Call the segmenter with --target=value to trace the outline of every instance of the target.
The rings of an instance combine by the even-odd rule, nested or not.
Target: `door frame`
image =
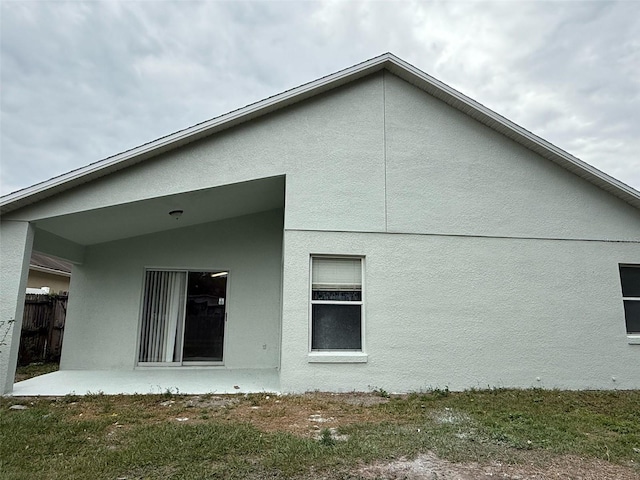
[[[135,362],[134,364],[136,368],[157,367],[218,367],[225,365],[225,357],[227,349],[227,327],[229,311],[229,293],[230,287],[231,269],[217,268],[179,268],[173,267],[167,268],[150,266],[144,267],[141,284],[140,304],[139,308],[135,355]],[[181,320],[183,324],[182,333],[182,337],[180,343],[180,361],[172,362],[143,362],[139,361],[144,306],[145,300],[145,293],[147,271],[157,271],[184,272],[186,276],[184,289],[184,294],[185,302],[181,314]],[[218,273],[227,272],[227,277],[225,293],[225,312],[223,326],[222,360],[218,361],[183,361],[184,336],[185,332],[184,323],[186,319],[186,300],[188,289],[188,276],[189,272]]]

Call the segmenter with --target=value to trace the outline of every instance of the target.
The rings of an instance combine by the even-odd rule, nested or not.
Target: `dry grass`
[[[217,396],[148,395],[122,396],[89,395],[84,397],[1,399],[0,404],[0,475],[3,479],[104,478],[148,479],[173,478],[187,479],[206,478],[433,478],[482,478],[500,474],[503,478],[555,478],[564,471],[564,478],[612,478],[629,479],[640,478],[640,392],[567,392],[532,390],[490,390],[454,394],[444,391],[407,395],[313,393],[296,396],[255,395]],[[9,410],[14,403],[28,407],[24,410]]]

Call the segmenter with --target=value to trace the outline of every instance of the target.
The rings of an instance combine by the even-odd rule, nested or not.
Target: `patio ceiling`
[[[284,176],[267,178],[167,196],[161,196],[151,199],[39,220],[34,222],[37,228],[51,233],[80,245],[90,245],[152,233],[230,218],[284,207]],[[183,214],[177,219],[168,215],[171,210],[183,210]]]

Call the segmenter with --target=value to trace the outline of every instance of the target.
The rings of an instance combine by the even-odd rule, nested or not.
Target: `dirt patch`
[[[285,432],[304,437],[317,438],[320,431],[327,429],[334,433],[341,427],[360,423],[382,421],[381,413],[368,407],[388,402],[389,398],[382,398],[374,395],[354,393],[346,394],[316,393],[309,393],[303,395],[291,397],[287,396],[283,397],[267,395],[259,396],[249,396],[233,409],[233,418],[241,420],[252,424],[263,431],[272,432]]]
[[[357,406],[368,407],[387,403],[390,401],[390,397],[385,397],[373,394],[363,393],[359,393],[355,392],[353,393],[343,394],[339,394],[340,400],[347,404]],[[330,396],[335,396],[335,394],[333,395],[330,394]]]
[[[433,421],[438,424],[461,424],[470,422],[471,418],[467,415],[461,412],[458,412],[453,409],[449,408],[443,408],[445,409],[432,412],[430,416]]]
[[[189,397],[183,401],[184,406],[188,408],[213,408],[230,407],[238,404],[242,400],[235,396],[206,396],[195,395]]]
[[[417,456],[414,460],[402,459],[387,463],[380,462],[359,468],[354,474],[364,479],[415,480],[491,480],[499,479],[510,480],[536,480],[559,479],[584,480],[638,480],[639,476],[633,469],[593,459],[585,459],[569,456],[557,457],[544,466],[539,467],[534,464],[526,465],[508,465],[497,463],[482,465],[475,463],[455,463],[440,459],[432,453]]]

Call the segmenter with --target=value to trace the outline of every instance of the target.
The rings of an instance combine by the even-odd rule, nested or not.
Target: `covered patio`
[[[3,218],[3,224],[27,228],[15,234],[17,249],[7,242],[7,257],[15,258],[15,271],[26,275],[31,249],[74,263],[60,367],[61,371],[13,384],[21,322],[16,321],[7,337],[7,347],[1,351],[2,392],[17,396],[83,394],[102,392],[106,394],[179,392],[184,393],[236,393],[278,391],[282,242],[285,183],[282,175],[128,202],[117,203],[95,208],[60,209],[38,212],[39,204],[17,212],[15,221]],[[2,307],[17,306],[3,311],[3,318],[22,318],[23,286],[14,281],[15,298],[3,298]],[[224,278],[224,287],[213,283]],[[148,352],[148,345],[154,346],[153,355]],[[162,280],[151,283],[150,276]],[[169,282],[175,276],[182,282]],[[7,269],[3,278],[11,278]]]
[[[63,396],[71,394],[80,395],[102,393],[110,395],[125,394],[158,394],[170,392],[174,394],[207,394],[259,393],[263,392],[276,393],[280,390],[278,369],[237,369],[194,367],[179,367],[181,368],[161,369],[154,368],[129,370],[63,370],[28,379],[14,384],[13,390],[9,395],[17,397],[28,396]]]

